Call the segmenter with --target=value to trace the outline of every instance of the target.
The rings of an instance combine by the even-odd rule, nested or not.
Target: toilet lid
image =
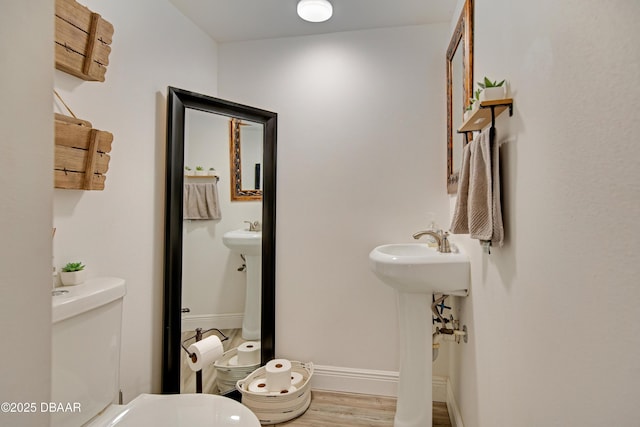
[[[190,394],[160,395],[142,394],[126,405],[109,407],[102,415],[90,422],[87,427],[197,427],[224,427],[228,426],[241,427],[259,427],[260,423],[257,417],[244,405],[227,397],[208,394]]]

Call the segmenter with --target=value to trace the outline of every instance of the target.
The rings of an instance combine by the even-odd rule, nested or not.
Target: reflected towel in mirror
[[[183,216],[184,220],[216,220],[221,219],[221,215],[220,206],[218,198],[217,183],[184,183]]]

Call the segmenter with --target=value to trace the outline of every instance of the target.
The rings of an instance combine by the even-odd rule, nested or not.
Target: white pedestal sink
[[[371,269],[382,281],[396,290],[398,300],[401,355],[397,405],[393,427],[424,427],[432,425],[432,316],[431,307],[433,293],[463,296],[467,295],[470,282],[470,266],[468,256],[463,253],[441,253],[423,243],[379,245],[369,254]]]
[[[234,252],[241,254],[245,257],[246,271],[246,291],[242,330],[242,337],[246,340],[259,340],[261,336],[261,297],[262,245],[262,232],[240,229],[227,232],[223,235],[223,243]]]

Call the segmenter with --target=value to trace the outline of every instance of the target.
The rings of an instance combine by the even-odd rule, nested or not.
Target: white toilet
[[[55,289],[66,292],[52,297],[53,342],[52,347],[52,392],[51,401],[63,404],[64,410],[51,412],[51,425],[55,427],[105,426],[168,427],[230,426],[239,427],[260,427],[259,420],[248,408],[238,402],[222,396],[202,394],[162,395],[141,394],[126,405],[117,405],[119,388],[119,362],[121,335],[122,303],[126,291],[124,279],[107,277],[87,280],[84,284]]]

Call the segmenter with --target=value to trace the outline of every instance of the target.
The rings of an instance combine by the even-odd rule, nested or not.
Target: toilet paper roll
[[[297,390],[297,387],[293,386],[291,386],[287,389],[285,389],[278,391],[270,391],[268,394],[271,396],[277,395],[281,395],[293,393]]]
[[[249,391],[259,393],[267,393],[268,391],[266,385],[266,379],[262,378],[263,379],[257,379],[251,382],[248,387]]]
[[[187,348],[190,354],[194,355],[194,357],[187,357],[189,367],[194,371],[198,371],[212,363],[216,360],[221,357],[224,351],[223,346],[220,340],[217,336],[213,335],[192,344]]]
[[[237,351],[237,361],[238,365],[255,365],[260,363],[261,349],[260,342],[252,341],[247,341],[238,346]]]
[[[304,379],[303,375],[297,372],[292,372],[291,375],[291,382],[292,386],[296,387],[300,387],[302,384]]]
[[[275,391],[288,390],[291,386],[291,361],[284,359],[275,359],[268,362],[265,367],[266,377],[266,386],[269,391]]]

